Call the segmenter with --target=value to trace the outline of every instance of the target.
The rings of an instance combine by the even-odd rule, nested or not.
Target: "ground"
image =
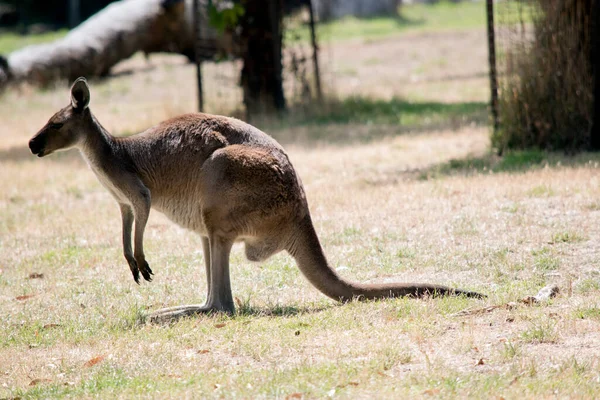
[[[331,264],[346,278],[361,281],[408,281],[441,283],[486,293],[488,298],[399,299],[341,305],[327,299],[302,278],[292,259],[283,253],[259,264],[246,261],[240,246],[232,254],[232,282],[239,313],[235,316],[201,316],[166,325],[144,323],[144,313],[161,307],[204,301],[205,283],[200,238],[153,211],[146,232],[146,255],[156,275],[153,282],[136,285],[121,254],[119,209],[76,152],[59,153],[40,160],[28,153],[27,141],[57,109],[68,104],[68,88],[62,85],[43,90],[26,87],[1,95],[0,120],[0,398],[42,398],[65,397],[88,398],[326,398],[594,398],[600,389],[600,245],[600,205],[599,156],[585,153],[572,157],[535,151],[511,153],[500,159],[491,151],[485,110],[488,96],[486,40],[482,26],[440,30],[409,29],[368,39],[329,40],[325,67],[331,95],[337,97],[325,114],[309,110],[299,118],[259,122],[262,127],[284,144],[305,185],[315,225]],[[194,109],[194,68],[176,56],[152,56],[149,63],[140,56],[119,65],[116,78],[91,82],[93,111],[106,128],[118,135],[135,133],[165,118]],[[220,93],[222,79],[233,67],[205,66],[209,94]],[[519,301],[553,283],[561,288],[558,297],[532,306]],[[234,104],[235,85],[230,85],[208,107],[225,112]]]

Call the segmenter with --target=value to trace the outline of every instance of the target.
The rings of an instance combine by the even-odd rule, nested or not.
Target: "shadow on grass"
[[[301,142],[342,143],[346,144],[367,142],[406,132],[424,132],[449,129],[454,130],[466,126],[485,126],[488,122],[488,105],[483,102],[464,102],[456,103],[404,101],[398,98],[383,100],[358,97],[354,97],[342,100],[327,100],[322,104],[308,107],[294,106],[281,118],[265,118],[254,121],[258,126],[284,143],[298,140],[298,134],[302,135]]]
[[[508,151],[501,157],[491,153],[485,155],[480,157],[469,157],[462,159],[453,159],[447,162],[435,165],[422,170],[414,171],[418,179],[427,180],[445,176],[460,175],[471,175],[483,173],[522,173],[533,170],[549,167],[571,166],[572,167],[590,165],[597,166],[600,162],[600,153],[581,153],[574,156],[565,155],[564,153],[548,152],[537,150]]]
[[[277,305],[269,307],[256,307],[246,303],[239,305],[235,315],[238,316],[267,317],[290,317],[305,314],[310,314],[317,313],[342,305],[340,304],[333,304],[325,306],[308,307],[304,306],[295,306]]]
[[[398,28],[402,29],[407,28],[422,26],[427,21],[423,18],[415,18],[407,17],[403,12],[398,12],[397,14],[393,14],[385,13],[367,16],[359,16],[345,17],[348,19],[354,19],[358,21],[375,22],[395,22]],[[337,21],[335,20],[330,23],[334,23]]]
[[[470,122],[487,123],[487,104],[482,102],[443,103],[439,102],[410,102],[395,98],[389,101],[368,99],[368,98],[355,97],[338,102],[332,102],[319,109],[315,110],[314,115],[306,120],[303,124],[356,123],[379,124],[399,124],[408,128],[425,128],[433,126],[445,126]]]
[[[396,15],[391,14],[368,16],[369,17],[353,16],[347,16],[337,19],[329,21],[323,21],[317,25],[317,31],[321,41],[332,41],[354,39],[358,39],[367,41],[383,37],[396,35],[406,30],[423,27],[427,21],[423,18],[411,18],[401,13]],[[286,29],[286,44],[290,45],[296,43],[308,43],[310,39],[310,33],[308,24],[300,24]]]
[[[316,306],[312,307],[302,306],[291,306],[279,305],[263,307],[259,307],[253,306],[248,303],[238,304],[236,312],[233,315],[216,312],[202,313],[195,315],[170,318],[160,321],[153,321],[150,316],[151,312],[144,311],[140,309],[135,311],[129,315],[123,317],[117,326],[118,328],[126,329],[147,324],[164,325],[169,325],[183,319],[208,318],[225,318],[232,319],[250,317],[254,318],[275,317],[292,317],[300,315],[319,313],[335,307],[344,306],[340,303],[324,306]]]

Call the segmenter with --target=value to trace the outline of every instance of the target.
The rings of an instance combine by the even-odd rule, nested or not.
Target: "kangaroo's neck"
[[[86,126],[83,127],[86,133],[80,146],[80,150],[84,157],[93,168],[98,168],[111,162],[114,157],[116,157],[117,147],[115,138],[102,126],[89,110],[85,110],[90,113],[89,118],[84,119]]]

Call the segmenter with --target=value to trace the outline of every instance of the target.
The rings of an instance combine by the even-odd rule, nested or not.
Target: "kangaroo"
[[[181,226],[199,234],[202,240],[207,280],[207,299],[205,305],[187,305],[159,310],[151,316],[156,319],[168,319],[215,311],[234,313],[235,308],[230,285],[229,258],[233,242],[240,241],[245,244],[245,256],[252,261],[263,261],[275,253],[285,250],[294,258],[302,274],[321,292],[333,299],[342,302],[403,296],[444,295],[463,295],[471,297],[485,297],[479,293],[430,284],[408,283],[365,284],[350,282],[340,277],[328,263],[313,225],[302,183],[282,146],[261,130],[234,118],[199,113],[182,115],[163,122],[141,133],[127,137],[113,137],[96,119],[89,108],[90,91],[85,78],[78,78],[71,87],[71,104],[54,114],[47,123],[29,142],[31,152],[41,158],[56,151],[77,148],[100,181],[119,204],[122,220],[122,243],[124,255],[135,281],[139,284],[141,276],[151,282],[153,273],[146,259],[143,247],[143,235],[151,208],[156,209]],[[134,247],[132,251],[132,229],[135,222]]]

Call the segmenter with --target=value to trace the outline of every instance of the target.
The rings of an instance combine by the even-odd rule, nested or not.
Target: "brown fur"
[[[284,249],[295,258],[301,271],[314,286],[328,296],[338,301],[442,294],[463,294],[469,296],[482,297],[477,293],[428,284],[362,284],[345,281],[329,266],[313,226],[302,184],[282,147],[273,139],[258,129],[236,119],[205,114],[187,114],[163,122],[140,134],[124,138],[113,138],[96,120],[89,109],[89,88],[81,77],[74,84],[71,91],[72,104],[55,114],[30,142],[31,151],[39,156],[70,147],[78,147],[99,179],[121,206],[123,226],[123,249],[135,281],[139,283],[139,273],[150,282],[152,272],[146,261],[143,249],[143,235],[150,208],[158,209],[179,225],[202,235],[208,283],[208,297],[205,305],[176,307],[159,311],[153,317],[159,319],[212,311],[235,312],[229,277],[229,254],[234,241],[244,241],[247,258],[259,262]],[[131,245],[131,230],[135,222],[134,252]]]

